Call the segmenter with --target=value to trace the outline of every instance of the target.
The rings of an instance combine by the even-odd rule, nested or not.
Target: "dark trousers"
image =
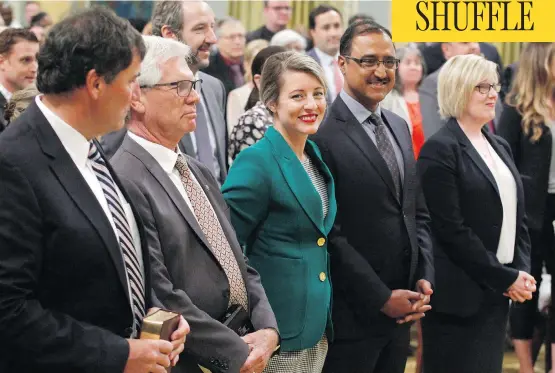
[[[544,216],[543,226],[541,230],[530,229],[529,231],[531,242],[531,274],[537,281],[537,287],[538,291],[534,292],[532,300],[522,303],[513,303],[510,314],[511,336],[515,339],[532,339],[535,327],[544,321],[538,310],[539,288],[541,284],[542,269],[545,263],[548,270],[552,273],[555,259],[554,253],[555,245],[555,235],[553,227],[553,222],[555,219],[555,194],[549,194],[547,200]],[[555,319],[552,315],[550,318],[550,331],[551,335],[555,335]],[[552,285],[551,294],[555,294],[554,289],[555,281],[552,281]]]
[[[361,340],[336,340],[330,344],[325,364],[322,373],[404,373],[409,348],[410,334],[410,325],[401,325],[395,327],[391,332],[384,335],[370,335],[366,338]]]

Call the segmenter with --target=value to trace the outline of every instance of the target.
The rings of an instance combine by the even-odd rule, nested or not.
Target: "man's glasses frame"
[[[400,60],[396,58],[392,58],[384,59],[380,60],[374,57],[366,57],[358,58],[350,56],[344,55],[343,54],[343,58],[352,60],[362,67],[366,69],[377,69],[381,63],[387,69],[391,70],[395,70],[399,67]]]
[[[199,85],[199,89],[202,83],[202,78],[197,80],[182,80],[174,82],[168,83],[163,83],[151,85],[141,85],[140,88],[150,88],[161,87],[168,86],[173,88],[171,89],[177,89],[178,96],[183,97],[188,97],[193,89],[198,92],[197,88],[197,82]]]

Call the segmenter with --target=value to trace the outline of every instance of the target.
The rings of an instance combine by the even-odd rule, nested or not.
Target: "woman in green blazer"
[[[318,147],[307,137],[317,131],[326,111],[326,86],[322,69],[311,57],[294,52],[283,52],[270,57],[264,65],[260,90],[261,100],[273,114],[274,125],[268,128],[263,139],[239,153],[222,188],[223,194],[230,208],[232,222],[250,263],[260,274],[263,286],[276,316],[281,337],[281,353],[271,359],[264,372],[290,372],[321,373],[327,350],[327,334],[331,333],[331,288],[327,248],[328,236],[335,219],[336,207],[332,175],[322,160]]]

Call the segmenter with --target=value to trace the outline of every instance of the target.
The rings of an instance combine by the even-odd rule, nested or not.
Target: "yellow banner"
[[[548,42],[555,42],[555,0],[488,0],[484,1],[472,0],[392,0],[392,33],[394,42]]]

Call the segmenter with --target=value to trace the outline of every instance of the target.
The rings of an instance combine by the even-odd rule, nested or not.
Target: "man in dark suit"
[[[201,100],[197,105],[197,127],[195,131],[187,134],[180,140],[180,148],[187,154],[195,158],[208,167],[220,184],[224,181],[227,174],[227,132],[225,120],[226,100],[226,95],[224,87],[221,81],[198,70],[209,66],[210,49],[216,42],[214,27],[214,14],[208,4],[202,1],[176,1],[166,0],[157,3],[152,15],[153,35],[175,39],[191,47],[198,63],[190,65],[196,79],[202,79],[200,93]],[[118,132],[110,134],[102,139],[102,145],[110,158],[117,151],[125,135],[125,129]]]
[[[344,89],[335,101],[314,140],[320,147],[324,160],[334,176],[338,209],[335,235],[330,239],[331,271],[334,288],[333,317],[335,340],[330,346],[324,372],[329,373],[357,372],[366,373],[404,373],[409,342],[409,326],[405,322],[422,317],[429,308],[428,303],[432,294],[433,266],[429,228],[429,217],[417,177],[410,135],[406,122],[398,116],[378,105],[394,86],[396,66],[395,49],[388,30],[371,21],[349,25],[342,38],[339,61],[345,80]]]
[[[263,0],[264,7],[263,11],[265,20],[265,24],[259,28],[247,34],[247,43],[253,40],[262,39],[270,42],[273,36],[278,32],[287,28],[287,26],[291,18],[292,12],[292,6],[291,1],[287,0]]]
[[[477,43],[419,43],[419,47],[424,57],[428,74],[431,74],[440,69],[446,60],[444,53],[445,46],[443,44],[451,45],[456,48],[458,44],[465,44],[469,46]],[[503,73],[503,65],[501,57],[495,45],[489,43],[481,42],[476,44],[478,44],[480,52],[485,58],[497,64],[499,73]]]
[[[33,33],[23,29],[9,28],[0,33],[0,133],[4,130],[7,125],[4,115],[5,107],[14,92],[23,89],[29,85],[34,83],[37,75],[37,63],[36,56],[39,50],[39,41]]]
[[[192,86],[193,75],[186,62],[190,48],[174,40],[151,36],[145,38],[147,51],[138,81],[141,88],[136,90],[133,96],[127,134],[122,145],[111,161],[127,190],[145,225],[153,272],[154,291],[164,306],[181,313],[192,326],[184,352],[174,372],[201,373],[199,365],[216,372],[261,372],[278,344],[277,323],[260,282],[259,274],[246,263],[228,216],[228,209],[215,179],[204,165],[177,150],[177,144],[186,132],[195,130],[195,106],[200,97]],[[256,331],[242,338],[220,321],[230,306],[238,303],[246,308]],[[150,89],[185,80],[190,81],[172,90]],[[224,243],[216,245],[213,233],[220,231]],[[157,63],[162,75],[153,74],[153,67]],[[207,218],[211,220],[214,231],[206,229]],[[239,284],[234,286],[234,278],[239,278]],[[167,113],[183,112],[181,116]],[[189,169],[183,173],[182,165]],[[262,364],[256,361],[261,357]]]
[[[154,302],[150,289],[150,270],[142,223],[127,194],[94,140],[99,135],[121,127],[130,102],[129,93],[139,70],[144,48],[141,36],[125,21],[106,9],[93,9],[68,18],[54,26],[38,57],[39,71],[37,85],[42,93],[0,138],[0,258],[0,371],[29,373],[42,372],[162,373],[182,350],[188,327],[183,318],[178,331],[173,334],[174,346],[166,341],[138,340],[142,319]]]
[[[209,65],[201,71],[222,81],[224,85],[227,97],[230,91],[243,85],[244,83],[244,76],[243,59],[245,47],[245,40],[246,32],[244,27],[240,21],[231,17],[226,17],[218,21],[216,33],[218,38],[217,49],[210,57]]]

